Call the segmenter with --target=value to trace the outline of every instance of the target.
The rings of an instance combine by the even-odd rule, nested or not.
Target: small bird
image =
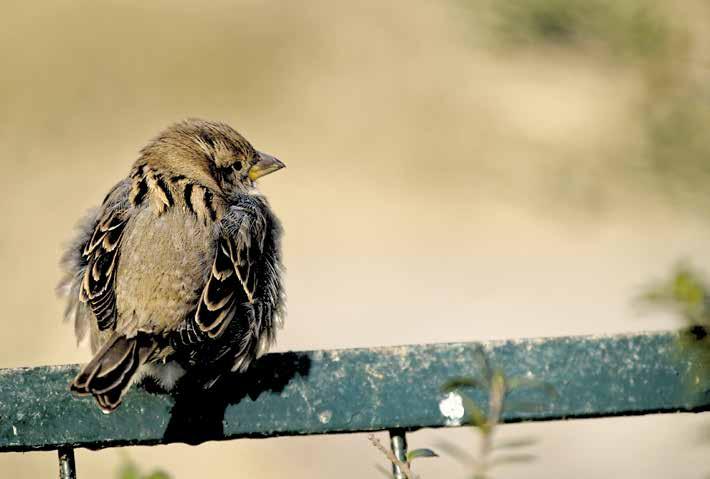
[[[188,371],[199,371],[207,377],[204,384],[208,389],[227,371],[243,371],[272,344],[285,312],[280,241],[282,230],[266,199],[257,190],[254,180],[285,167],[281,161],[254,148],[244,137],[224,123],[189,118],[169,127],[142,149],[128,176],[111,189],[98,209],[89,212],[61,262],[65,275],[58,289],[69,298],[64,318],[73,321],[78,343],[89,336],[93,357],[70,383],[70,390],[80,395],[92,394],[104,413],[115,411],[133,382],[150,375],[167,391]]]

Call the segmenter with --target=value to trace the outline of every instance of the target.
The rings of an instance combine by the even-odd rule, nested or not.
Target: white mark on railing
[[[461,425],[465,413],[462,398],[458,393],[450,392],[439,404],[439,409],[446,419],[446,425],[451,426],[456,426]]]
[[[332,417],[332,412],[329,410],[323,410],[318,416],[320,422],[324,424],[325,424],[329,423]]]

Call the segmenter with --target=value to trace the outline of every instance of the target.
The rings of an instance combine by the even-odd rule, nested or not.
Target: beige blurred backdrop
[[[683,1],[672,7],[640,2],[533,0],[526,2],[407,1],[211,2],[65,1],[0,2],[0,200],[2,207],[0,302],[3,306],[1,368],[86,361],[89,351],[75,349],[71,328],[60,321],[63,304],[54,296],[59,257],[77,219],[127,172],[141,146],[168,123],[190,116],[224,120],[246,135],[256,146],[283,159],[289,168],[261,182],[284,226],[289,315],[278,342],[278,350],[369,346],[669,329],[679,325],[672,317],[639,315],[631,302],[645,282],[661,275],[680,257],[710,263],[710,225],[702,175],[708,172],[701,127],[708,103],[702,85],[708,74],[704,54],[709,10],[703,2]],[[709,445],[698,440],[709,421],[701,415],[660,416],[504,426],[500,436],[535,435],[537,462],[501,468],[498,478],[703,477],[710,471]],[[112,478],[125,453],[144,469],[163,468],[175,478],[378,478],[375,466],[385,462],[363,434],[131,448],[77,453],[79,478]],[[35,478],[56,475],[56,453],[0,454],[0,477]],[[474,449],[476,435],[468,430],[435,430],[409,435],[413,447],[434,447],[446,440]],[[468,477],[466,467],[447,457],[420,463],[423,478]]]

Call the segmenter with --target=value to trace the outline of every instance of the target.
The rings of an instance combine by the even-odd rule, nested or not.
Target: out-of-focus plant
[[[674,39],[672,27],[657,4],[642,0],[512,0],[504,2],[492,2],[494,29],[503,43],[513,46],[531,46],[544,45],[601,50],[612,56],[627,59],[640,59],[663,60],[668,55]]]
[[[551,194],[571,199],[574,205],[592,211],[617,191],[650,193],[687,212],[704,213],[710,201],[710,136],[706,132],[710,116],[710,73],[703,55],[706,34],[690,22],[692,14],[679,15],[670,2],[650,0],[459,0],[471,14],[469,18],[480,27],[474,31],[489,31],[493,50],[502,48],[509,53],[549,55],[549,47],[583,56],[595,61],[611,61],[640,80],[639,95],[634,101],[636,125],[640,125],[638,141],[629,141],[617,151],[608,150],[592,164],[583,165],[573,162],[555,163],[546,175],[551,179],[564,178],[563,187],[546,189]],[[636,135],[632,128],[628,134]]]
[[[710,90],[706,87],[688,88],[650,109],[645,121],[649,134],[647,165],[654,173],[657,180],[651,186],[658,191],[668,194],[672,199],[700,205],[706,202],[697,201],[707,194],[710,177],[710,137],[707,133],[707,126],[710,122]]]
[[[116,476],[117,479],[171,479],[171,476],[166,472],[162,470],[155,470],[149,473],[143,473],[135,462],[131,460],[128,456],[124,456]]]
[[[396,457],[392,450],[389,449],[380,442],[373,434],[369,434],[368,437],[371,442],[392,464],[397,466],[407,479],[420,479],[420,476],[414,474],[411,467],[411,463],[416,459],[420,458],[435,457],[439,457],[433,450],[425,448],[415,449],[407,452],[406,461],[403,461]],[[386,476],[390,476],[390,473],[386,470],[381,470]]]
[[[536,440],[530,437],[494,442],[495,433],[500,423],[505,409],[521,411],[538,411],[545,408],[544,401],[533,400],[529,401],[511,400],[510,393],[522,389],[537,389],[542,391],[547,399],[557,397],[556,390],[551,385],[533,377],[525,376],[507,377],[502,369],[492,366],[486,354],[479,349],[476,357],[483,375],[476,377],[453,378],[442,386],[442,392],[458,394],[461,398],[469,423],[475,427],[481,436],[480,448],[477,454],[472,456],[474,479],[489,479],[491,470],[503,464],[526,463],[535,460],[535,455],[525,452],[517,452],[535,444]],[[478,389],[488,392],[487,409],[481,408],[465,391],[469,389]],[[444,447],[459,457],[465,456],[459,448]]]
[[[462,462],[473,465],[473,479],[490,479],[492,470],[500,465],[532,462],[536,456],[524,451],[538,441],[534,438],[526,437],[494,442],[495,433],[502,420],[505,409],[524,412],[545,410],[546,399],[553,399],[558,396],[555,388],[549,384],[530,376],[520,376],[508,377],[501,368],[492,366],[485,352],[480,348],[475,351],[475,359],[481,376],[452,378],[442,386],[442,393],[459,396],[463,408],[463,423],[472,425],[480,434],[481,438],[478,453],[472,453],[465,448],[448,442],[440,445],[441,449]],[[416,449],[407,453],[407,461],[401,461],[374,436],[370,434],[369,439],[378,450],[393,464],[398,466],[407,479],[420,479],[411,470],[411,461],[420,457],[437,457],[436,453],[430,449]],[[523,401],[511,398],[511,393],[522,389],[542,391],[544,399],[538,399]],[[486,407],[481,407],[466,391],[476,389],[489,393]]]
[[[705,389],[710,388],[710,289],[707,282],[699,271],[686,263],[680,263],[674,267],[669,277],[655,282],[646,287],[639,296],[638,303],[645,308],[665,310],[675,314],[682,322],[679,338],[680,346],[684,352],[693,356],[689,373],[692,385]]]

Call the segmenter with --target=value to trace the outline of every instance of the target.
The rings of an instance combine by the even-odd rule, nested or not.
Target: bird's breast
[[[175,326],[193,311],[203,288],[214,256],[214,242],[212,226],[199,222],[195,216],[177,208],[169,209],[158,216],[149,208],[145,208],[134,216],[126,228],[122,242],[115,287],[118,318],[116,329],[130,335],[136,331],[163,332]]]

